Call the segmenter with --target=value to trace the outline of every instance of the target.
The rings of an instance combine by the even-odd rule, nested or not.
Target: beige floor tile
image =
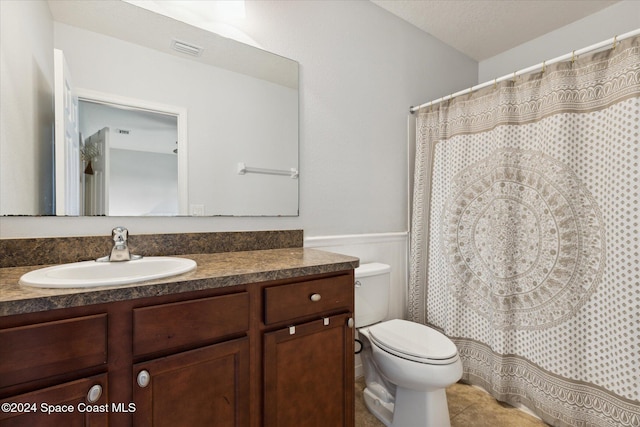
[[[355,410],[356,414],[356,427],[384,427],[384,424],[379,421],[374,415],[369,412],[365,405],[363,395],[363,391],[365,386],[364,381],[361,377],[356,382]]]
[[[548,425],[534,417],[508,405],[497,401],[485,392],[465,384],[457,383],[447,389],[447,397],[452,427],[544,427]],[[384,427],[384,425],[367,410],[363,398],[364,380],[361,378],[356,381],[356,427]]]

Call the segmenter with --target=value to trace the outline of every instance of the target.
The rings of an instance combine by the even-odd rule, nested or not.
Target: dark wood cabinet
[[[338,272],[91,305],[0,317],[0,400],[15,406],[16,412],[0,411],[0,427],[29,426],[151,426],[290,427],[311,426],[354,427],[353,294],[353,269]],[[40,404],[69,406],[74,411],[42,414]],[[35,412],[18,405],[36,402]],[[95,386],[100,386],[100,397],[96,397]]]
[[[6,387],[34,380],[75,372],[83,368],[106,366],[107,360],[107,314],[101,313],[88,316],[73,316],[56,320],[0,329],[0,388]]]
[[[111,409],[108,400],[107,374],[102,374],[15,396],[0,401],[2,408],[0,412],[0,427],[49,427],[54,426],[77,427],[106,427],[108,423],[108,414]]]
[[[292,427],[297,426],[314,427],[337,426],[352,426],[354,417],[353,408],[353,330],[349,325],[351,314],[349,313],[317,320],[266,333],[264,340],[264,427]]]
[[[354,406],[354,332],[353,325],[354,283],[352,274],[306,280],[295,283],[264,287],[264,329],[263,352],[264,410],[263,427],[296,427],[353,426],[355,421]]]
[[[248,292],[239,292],[231,294],[141,307],[133,308],[133,357],[142,357],[165,351],[173,352],[186,347],[196,347],[215,340],[223,340],[229,336],[246,334],[249,329],[249,297]]]
[[[249,425],[249,344],[247,338],[243,338],[137,364],[133,368],[134,381],[133,388],[133,399],[136,408],[133,417],[135,427],[148,427],[202,426],[213,425],[223,427],[245,427]]]

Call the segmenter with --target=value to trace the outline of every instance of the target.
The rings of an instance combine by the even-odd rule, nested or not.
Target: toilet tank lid
[[[355,278],[360,278],[379,274],[386,273],[391,271],[391,267],[389,265],[381,263],[366,263],[361,265],[355,269]]]

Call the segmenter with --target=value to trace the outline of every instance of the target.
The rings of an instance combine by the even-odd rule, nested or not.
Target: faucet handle
[[[125,261],[135,260],[143,257],[140,255],[134,255],[130,253],[127,240],[128,238],[128,231],[125,227],[119,226],[112,229],[112,239],[114,242],[110,255],[99,258],[95,261],[102,262]]]
[[[128,237],[128,231],[125,227],[119,226],[112,229],[112,239],[116,242],[126,242]]]

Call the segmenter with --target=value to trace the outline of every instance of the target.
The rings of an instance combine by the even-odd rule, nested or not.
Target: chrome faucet
[[[140,255],[134,255],[130,253],[127,242],[128,236],[128,230],[125,228],[120,226],[114,228],[112,231],[112,238],[114,242],[110,255],[99,258],[95,261],[104,262],[114,262],[135,260],[143,257]]]

